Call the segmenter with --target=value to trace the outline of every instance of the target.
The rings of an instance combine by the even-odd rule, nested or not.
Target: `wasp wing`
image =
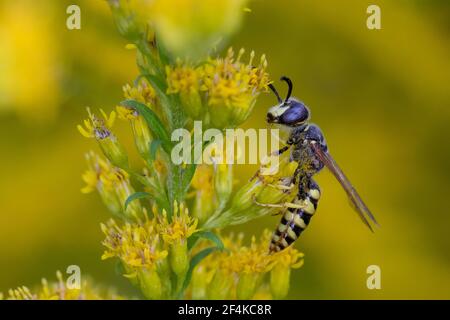
[[[324,164],[333,174],[342,186],[346,192],[350,201],[358,215],[366,226],[373,232],[373,230],[367,218],[367,217],[374,223],[379,226],[376,220],[359,195],[343,172],[333,158],[328,152],[323,150],[320,145],[316,143],[312,143],[312,148],[317,156]]]

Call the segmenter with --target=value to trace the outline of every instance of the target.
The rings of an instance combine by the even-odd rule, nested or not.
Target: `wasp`
[[[293,85],[291,80],[283,75],[280,80],[285,81],[288,86],[287,97],[283,101],[272,83],[269,87],[278,99],[278,104],[269,109],[267,115],[267,123],[272,124],[278,124],[288,130],[289,136],[285,146],[276,152],[276,156],[290,150],[290,161],[296,161],[298,165],[291,180],[291,185],[298,185],[298,192],[293,201],[279,206],[284,208],[282,218],[272,237],[269,249],[271,253],[284,250],[297,240],[302,232],[306,229],[317,208],[318,202],[321,196],[321,191],[318,184],[313,179],[314,175],[321,171],[324,167],[328,168],[340,183],[346,193],[352,205],[364,224],[373,232],[372,227],[368,220],[377,225],[377,221],[343,172],[330,154],[322,131],[317,125],[309,123],[310,111],[304,103],[291,96]],[[273,207],[277,205],[266,204]]]

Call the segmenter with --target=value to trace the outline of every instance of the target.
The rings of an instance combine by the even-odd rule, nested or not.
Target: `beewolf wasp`
[[[364,224],[373,232],[368,220],[378,225],[374,217],[343,172],[329,153],[324,137],[319,127],[308,122],[310,116],[310,112],[303,102],[291,97],[293,85],[290,79],[284,76],[280,79],[288,84],[288,92],[286,97],[283,101],[275,88],[272,84],[268,85],[278,99],[278,104],[269,109],[267,115],[267,123],[272,124],[280,124],[289,131],[289,137],[285,146],[276,152],[277,156],[291,149],[290,161],[296,161],[298,165],[293,175],[291,185],[298,184],[298,193],[292,202],[280,205],[256,203],[260,205],[283,208],[281,221],[272,237],[269,250],[274,253],[285,249],[293,243],[307,227],[316,210],[321,193],[319,186],[313,179],[314,175],[322,170],[326,166],[333,174],[340,183],[346,192],[352,205]]]

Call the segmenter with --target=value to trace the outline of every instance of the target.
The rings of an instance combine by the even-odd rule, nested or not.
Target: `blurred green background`
[[[305,254],[305,267],[293,272],[292,288],[289,298],[297,299],[398,298],[450,298],[450,218],[447,201],[450,190],[450,150],[447,141],[450,113],[450,3],[446,1],[374,1],[254,0],[241,29],[230,44],[268,54],[270,76],[275,80],[285,73],[294,80],[294,94],[310,106],[314,121],[323,129],[332,153],[383,226],[372,234],[362,225],[348,204],[345,194],[329,172],[322,172],[317,179],[324,192],[318,212],[308,230],[296,244]],[[75,127],[85,116],[85,106],[100,107],[111,110],[121,98],[121,86],[137,76],[133,51],[125,49],[126,42],[117,33],[105,1],[38,1],[15,0],[1,2],[0,8],[0,292],[22,284],[32,286],[43,276],[53,280],[55,269],[65,270],[70,263],[79,265],[83,273],[92,275],[98,282],[113,284],[128,294],[136,294],[126,280],[115,274],[113,261],[100,262],[102,250],[99,224],[110,216],[96,194],[82,195],[80,176],[85,167],[83,154],[96,144],[81,137]],[[276,101],[272,95],[266,95],[260,99],[246,127],[265,127],[265,111]],[[67,5],[76,3],[81,7],[82,29],[70,31],[65,26]],[[366,25],[366,7],[377,3],[381,8],[382,30],[367,30]],[[382,290],[367,290],[366,285],[366,267],[372,264],[381,266]],[[280,217],[266,217],[236,229],[248,232],[275,227]],[[240,176],[249,176],[254,168],[237,167]]]

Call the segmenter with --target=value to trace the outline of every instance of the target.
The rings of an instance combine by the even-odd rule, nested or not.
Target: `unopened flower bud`
[[[246,300],[251,299],[253,296],[256,290],[256,286],[258,278],[258,274],[252,273],[242,272],[239,276],[239,278],[236,290],[237,299]]]
[[[161,299],[162,295],[162,286],[160,278],[156,270],[152,270],[143,268],[138,271],[139,284],[142,292],[146,298],[156,300]]]
[[[271,293],[274,299],[284,299],[287,295],[289,290],[290,272],[290,267],[285,266],[281,264],[276,264],[273,268],[270,273],[270,285]]]
[[[229,297],[230,290],[233,284],[233,275],[225,271],[218,269],[215,274],[210,284],[207,289],[207,293],[208,299],[215,300],[221,300],[225,299]]]
[[[128,157],[126,152],[122,145],[120,144],[115,136],[111,134],[108,138],[98,140],[100,145],[101,149],[108,160],[110,160],[112,164],[121,168],[128,168]]]
[[[231,194],[233,187],[233,169],[232,164],[228,164],[220,164],[216,165],[216,168],[214,178],[215,191],[220,204],[227,202]]]
[[[187,248],[187,241],[181,242],[174,242],[170,247],[170,261],[171,267],[174,273],[180,278],[184,278],[189,267],[189,260]]]

